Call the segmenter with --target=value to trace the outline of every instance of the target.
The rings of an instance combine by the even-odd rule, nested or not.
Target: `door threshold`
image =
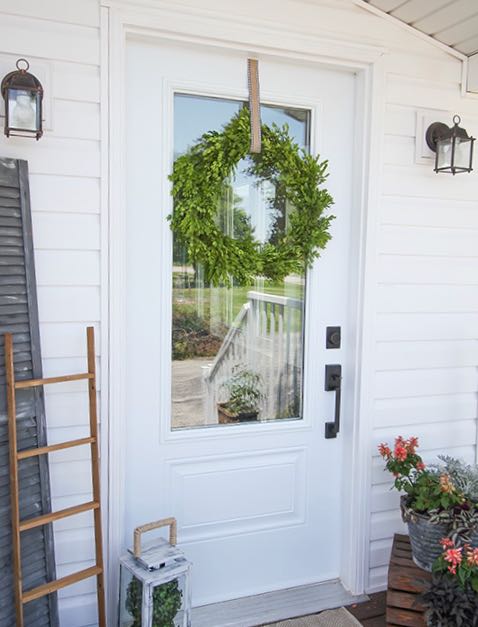
[[[355,596],[346,591],[338,579],[324,582],[296,587],[193,608],[192,613],[192,627],[253,627],[309,614],[313,614],[326,609],[331,609],[359,602],[369,600],[366,595]]]

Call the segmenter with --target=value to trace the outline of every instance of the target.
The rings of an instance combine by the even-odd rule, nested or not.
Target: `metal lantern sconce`
[[[1,85],[1,92],[5,102],[5,126],[4,130],[6,137],[14,136],[34,137],[38,140],[43,135],[42,124],[42,110],[43,88],[39,80],[32,74],[28,72],[29,64],[26,59],[21,58],[16,61],[17,70],[9,73],[3,79]]]
[[[436,122],[430,125],[426,132],[426,141],[428,146],[435,154],[435,166],[434,170],[436,173],[443,172],[455,174],[463,172],[472,172],[473,145],[475,138],[469,136],[466,130],[459,126],[461,120],[460,116],[456,115],[453,118],[454,125],[450,128],[445,124],[440,122]]]

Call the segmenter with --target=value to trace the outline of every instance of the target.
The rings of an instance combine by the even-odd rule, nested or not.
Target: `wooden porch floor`
[[[386,621],[385,615],[386,611],[386,592],[381,592],[372,595],[369,601],[347,607],[348,611],[358,619],[364,627],[386,627]]]

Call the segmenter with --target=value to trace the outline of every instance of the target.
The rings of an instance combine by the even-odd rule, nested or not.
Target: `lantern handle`
[[[16,66],[19,71],[22,72],[28,72],[30,65],[26,58],[19,58],[16,62]],[[19,64],[22,62],[26,64],[26,67],[22,68]]]
[[[138,559],[141,555],[141,535],[146,532],[163,527],[169,527],[169,542],[173,547],[177,542],[177,520],[173,517],[163,519],[142,525],[135,528],[134,533],[134,541],[133,554]]]

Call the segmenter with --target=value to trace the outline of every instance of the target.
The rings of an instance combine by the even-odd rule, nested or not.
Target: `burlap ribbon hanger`
[[[248,60],[248,78],[249,100],[251,134],[250,153],[261,153],[261,123],[260,102],[259,77],[258,60],[250,58]]]

